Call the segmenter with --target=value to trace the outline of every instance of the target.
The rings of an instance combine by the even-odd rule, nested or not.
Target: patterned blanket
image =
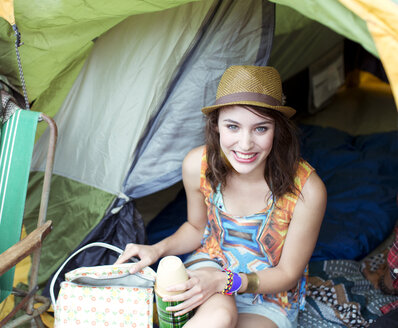
[[[367,259],[363,262],[358,262],[350,260],[330,260],[310,263],[310,276],[308,284],[308,289],[307,302],[305,311],[300,312],[298,327],[305,328],[313,328],[348,327],[352,328],[367,327],[382,314],[380,310],[382,306],[397,300],[398,296],[392,296],[383,294],[370,283],[361,273],[361,269],[366,265],[375,271],[384,260],[383,254],[379,254]]]

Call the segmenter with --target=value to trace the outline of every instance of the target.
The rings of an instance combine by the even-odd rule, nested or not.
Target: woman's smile
[[[233,151],[233,153],[235,157],[238,162],[246,163],[250,163],[256,160],[257,156],[257,153],[244,153],[236,151]]]

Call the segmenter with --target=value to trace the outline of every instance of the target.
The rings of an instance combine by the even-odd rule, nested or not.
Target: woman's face
[[[220,111],[218,121],[218,126],[220,137],[220,143],[221,149],[232,166],[238,173],[242,174],[257,173],[263,176],[267,157],[271,151],[274,137],[275,124],[272,118],[264,116],[260,116],[253,110],[249,110],[248,107],[240,105],[225,106]]]

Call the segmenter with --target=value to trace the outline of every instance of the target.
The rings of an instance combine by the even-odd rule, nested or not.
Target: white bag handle
[[[54,275],[50,285],[50,295],[52,303],[54,309],[55,311],[56,306],[56,302],[54,294],[54,286],[57,279],[60,273],[65,266],[74,256],[78,254],[82,251],[88,248],[96,246],[103,247],[114,251],[122,255],[123,251],[123,250],[113,245],[101,242],[96,242],[85,245],[81,248],[68,257]]]

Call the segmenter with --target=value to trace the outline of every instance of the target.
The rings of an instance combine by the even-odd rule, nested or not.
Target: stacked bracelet
[[[226,286],[225,287],[222,292],[222,294],[227,295],[235,295],[240,288],[242,284],[242,280],[238,273],[233,272],[230,270],[226,269],[222,270],[227,273],[228,277]]]

